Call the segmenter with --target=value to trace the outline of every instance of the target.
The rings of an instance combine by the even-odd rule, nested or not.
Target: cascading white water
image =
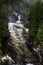
[[[25,28],[23,24],[22,25],[22,21],[20,21],[21,17],[21,15],[17,15],[17,13],[13,12],[13,15],[17,16],[18,20],[16,21],[14,21],[11,17],[11,15],[9,18],[8,29],[12,38],[14,39],[14,45],[16,43],[17,46],[19,42],[20,43],[24,44],[26,41],[23,35],[24,30],[27,34],[28,32],[28,28]],[[14,18],[14,17],[13,16],[13,18]]]

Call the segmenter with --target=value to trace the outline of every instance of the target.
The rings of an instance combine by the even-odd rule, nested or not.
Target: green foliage
[[[42,23],[39,28],[38,31],[37,35],[38,39],[39,42],[40,40],[40,44],[42,44],[43,46],[43,23]]]
[[[0,60],[1,62],[2,53],[1,46],[2,48],[1,40],[6,33],[7,29],[7,28],[4,21],[6,20],[3,20],[3,16],[0,20]]]
[[[43,24],[42,25],[43,21],[42,23],[43,19],[43,3],[39,3],[41,2],[40,1],[36,2],[30,9],[30,13],[29,16],[31,25],[30,28],[29,34],[32,36],[34,36],[35,40],[37,37],[40,44],[41,42],[43,45],[43,40],[42,42],[43,38],[43,26],[42,28]],[[41,24],[41,25],[40,26],[40,24]]]
[[[6,28],[7,29],[5,24],[6,23],[1,20],[0,21],[0,39],[2,39],[6,32]]]
[[[3,8],[4,0],[0,0],[0,60],[1,62],[2,53],[3,53],[1,49],[2,47],[1,40],[6,33],[7,29],[6,30],[7,27],[5,23],[6,23],[6,16]]]
[[[30,10],[30,16],[29,14],[30,18],[31,25],[30,29],[30,33],[34,34],[34,36],[36,31],[37,33],[37,29],[39,25],[40,17],[40,3],[36,3],[35,6],[34,4]]]

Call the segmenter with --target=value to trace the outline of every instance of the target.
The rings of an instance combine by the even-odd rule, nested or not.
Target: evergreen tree
[[[43,3],[40,2],[40,1],[37,1],[34,5],[32,5],[32,7],[30,8],[30,14],[29,14],[29,17],[30,17],[30,24],[32,25],[30,26],[29,35],[32,36],[32,39],[34,36],[33,43],[36,40],[36,41],[39,40],[38,42],[40,43],[41,41],[43,45],[43,42],[42,41],[43,40],[43,33],[42,32],[43,32],[42,28],[43,29]],[[39,39],[40,39],[40,40]],[[42,39],[42,40],[41,40]]]

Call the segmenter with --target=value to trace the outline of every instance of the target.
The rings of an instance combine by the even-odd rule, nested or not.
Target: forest
[[[29,63],[25,61],[25,58],[27,58],[31,61],[29,62],[32,63],[34,65],[43,65],[43,0],[0,0],[0,63],[2,63],[2,60],[1,59],[4,55],[9,54],[12,58],[13,59],[14,59],[16,64],[17,61],[19,57],[20,64],[17,65],[26,65],[26,63]],[[27,32],[28,38],[26,38],[26,43],[22,43],[24,42],[20,43],[21,42],[18,43],[17,44],[19,45],[16,49],[16,45],[15,38],[14,40],[12,36],[13,41],[12,39],[13,42],[11,42],[10,36],[11,37],[8,31],[8,27],[9,17],[12,15],[9,15],[13,13],[11,12],[16,12],[23,16],[24,17],[22,17],[24,22],[23,22],[25,27],[23,28],[24,31],[26,30],[24,28],[28,27],[26,28],[28,28],[28,34]],[[9,42],[14,43],[13,45],[12,43],[12,46],[10,46],[9,47]],[[25,34],[27,33],[23,33],[23,37]],[[14,18],[10,19],[13,21],[12,19]],[[12,47],[14,45],[14,49],[13,47]],[[4,65],[6,65],[5,63]],[[7,65],[9,65],[8,63]],[[12,49],[14,50],[11,50]]]

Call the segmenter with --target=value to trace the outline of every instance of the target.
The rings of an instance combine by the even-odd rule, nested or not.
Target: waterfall
[[[14,45],[16,42],[16,45],[20,45],[18,43],[22,44],[20,43],[24,44],[26,42],[25,38],[25,34],[26,36],[29,36],[26,34],[25,33],[29,33],[28,32],[28,28],[25,28],[22,21],[21,20],[21,15],[17,15],[17,13],[13,12],[13,13],[9,18],[8,29],[12,38],[14,39]],[[18,20],[14,20],[14,15],[17,19]],[[23,36],[23,32],[24,34],[24,35]]]
[[[27,42],[29,42],[27,40],[29,38],[28,32],[29,32],[28,26],[27,27],[23,25],[26,24],[24,20],[22,20],[22,16],[19,14],[15,12],[11,13],[11,15],[9,16],[9,22],[8,22],[8,31],[9,31],[10,37],[11,38],[11,42],[10,45],[12,45],[12,47],[13,49],[12,50],[15,50],[13,51],[14,52],[16,51],[17,55],[16,55],[17,57],[16,58],[19,59],[19,61],[17,60],[17,62],[16,62],[17,65],[23,65],[19,63],[19,61],[21,62],[21,56],[24,60],[22,60],[23,61],[26,62],[26,65],[34,65],[34,64],[31,64],[31,62],[28,60],[28,56],[26,54],[28,54],[29,55],[29,51],[26,45]],[[12,57],[10,56],[9,55],[11,55],[9,54],[9,55],[8,54],[2,57],[2,59],[1,59],[3,63],[6,63],[6,61],[8,61],[8,65],[15,65],[15,61],[14,60],[15,58],[12,59]],[[41,57],[40,53],[36,49],[32,47],[33,52],[35,52],[37,56],[39,58],[39,61],[41,62],[42,57]],[[12,52],[10,52],[12,54],[13,57],[15,56],[15,53],[12,54]],[[23,58],[24,56],[23,55],[25,55],[25,58]],[[11,46],[9,46],[10,48]],[[27,59],[26,56],[27,56]],[[27,21],[26,22],[27,22]],[[31,47],[31,46],[30,46]],[[23,57],[22,57],[23,56]],[[26,58],[26,59],[25,58]]]
[[[27,38],[28,38],[28,32],[29,32],[29,30],[28,27],[26,27],[24,26],[25,21],[22,21],[22,19],[21,19],[21,15],[15,12],[11,13],[11,15],[9,16],[9,22],[8,22],[8,31],[9,31],[10,37],[11,38],[11,43],[10,44],[12,44],[13,49],[17,52],[17,56],[19,58],[19,60],[21,62],[20,58],[22,58],[20,57],[20,54],[23,55],[25,54],[25,55],[28,54],[28,51],[26,46]],[[12,59],[12,57],[9,56],[8,54],[2,57],[2,59],[1,59],[3,63],[6,63],[6,61],[8,61],[8,65],[15,65],[15,61],[13,60],[14,58]],[[17,65],[23,65],[19,63],[18,61],[16,62]],[[29,63],[25,65],[34,65]],[[11,53],[10,51],[11,54],[12,54],[13,57],[16,55]],[[27,53],[25,54],[25,53]],[[23,23],[24,22],[24,23]],[[13,55],[14,55],[14,56]],[[26,61],[27,62],[27,61]]]

